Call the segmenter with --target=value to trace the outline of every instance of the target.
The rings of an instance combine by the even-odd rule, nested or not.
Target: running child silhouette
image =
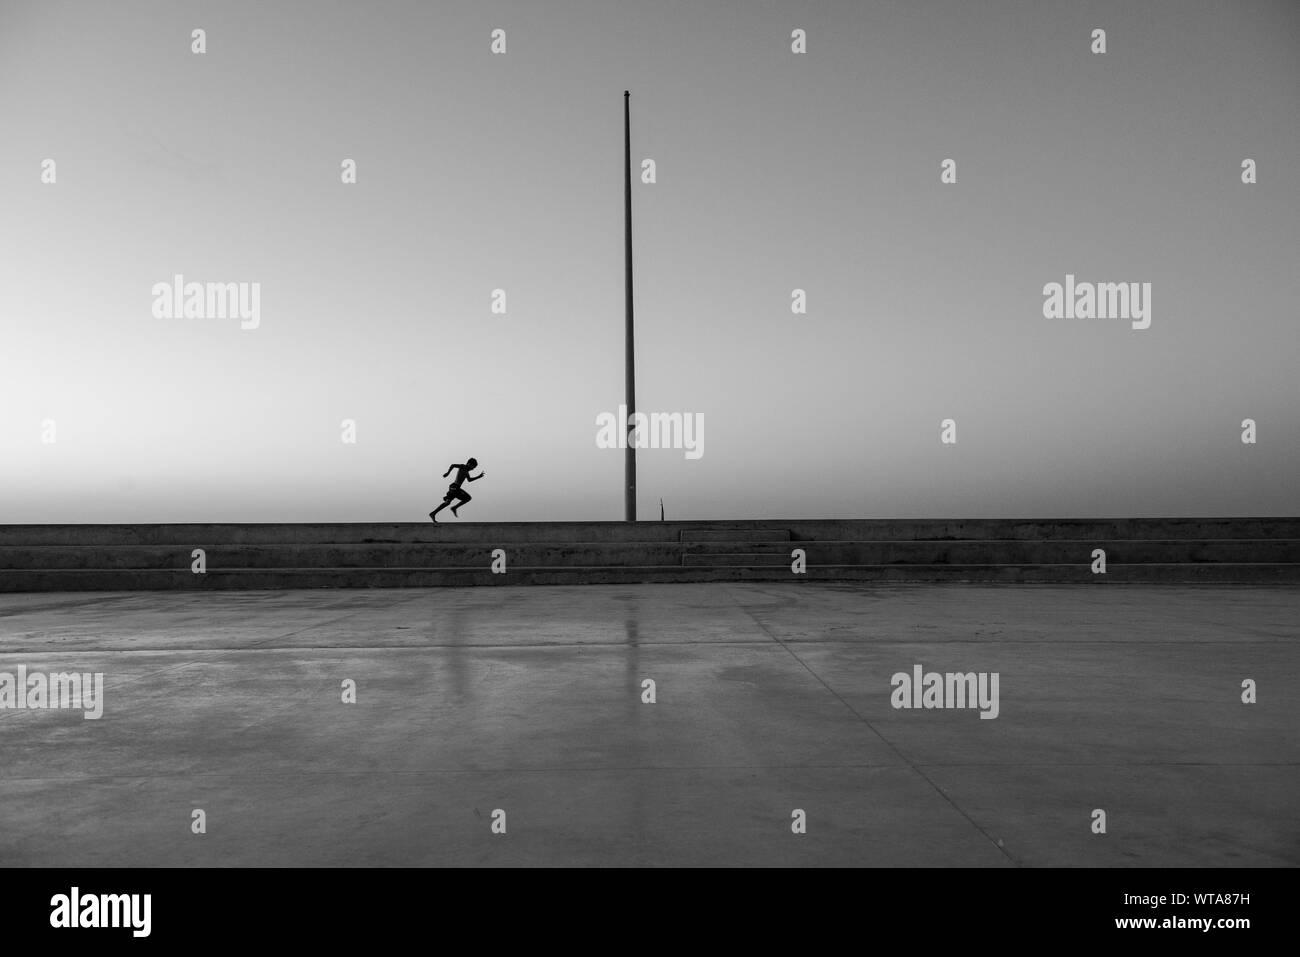
[[[429,513],[431,519],[436,523],[436,515],[456,499],[457,503],[451,510],[454,517],[458,514],[458,509],[471,501],[471,496],[462,489],[462,483],[467,482],[472,482],[484,477],[486,472],[481,472],[476,477],[469,474],[478,464],[476,458],[470,457],[465,464],[452,463],[444,474],[445,479],[454,469],[456,473],[441,504],[433,511]]]

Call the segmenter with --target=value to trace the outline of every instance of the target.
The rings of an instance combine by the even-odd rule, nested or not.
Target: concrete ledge
[[[277,589],[712,581],[814,581],[1083,583],[1128,582],[1293,584],[1300,581],[1300,519],[1195,519],[869,520],[594,523],[70,525],[0,526],[0,591]],[[1107,574],[1092,573],[1092,553],[1097,547],[1106,551]],[[190,569],[196,547],[205,552],[206,572],[197,575]],[[506,551],[506,573],[492,574],[493,551]],[[794,549],[803,550],[806,572],[796,575],[790,566]]]
[[[843,581],[907,583],[1005,583],[1080,584],[1095,587],[1136,583],[1300,585],[1300,565],[1230,565],[1143,564],[1110,566],[1106,575],[1093,575],[1086,565],[981,565],[809,566],[805,575],[794,575],[788,567],[714,566],[604,566],[556,568],[512,567],[504,574],[494,574],[486,568],[347,568],[216,569],[199,576],[187,570],[27,570],[0,572],[0,592],[175,590],[207,591],[228,589],[277,590],[309,588],[426,587],[556,584],[617,584],[667,582],[757,581],[812,582]]]
[[[1300,540],[1123,541],[1094,539],[1061,541],[875,542],[781,542],[599,543],[367,544],[185,545],[0,546],[0,571],[28,569],[189,569],[193,547],[204,547],[208,568],[416,568],[487,567],[494,549],[504,548],[510,564],[545,567],[628,565],[789,565],[794,548],[802,549],[811,565],[1088,564],[1094,547],[1105,550],[1110,563],[1300,563]]]
[[[886,541],[985,540],[1026,541],[1104,539],[1117,540],[1300,539],[1300,518],[981,519],[799,520],[737,520],[678,522],[608,522],[444,523],[420,522],[394,523],[288,524],[252,523],[0,525],[0,545],[90,545],[171,544],[198,547],[215,544],[432,543],[527,543],[681,542],[685,531],[689,540],[702,531],[736,530],[789,532],[791,540]]]

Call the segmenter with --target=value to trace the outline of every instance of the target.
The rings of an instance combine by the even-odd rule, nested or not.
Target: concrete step
[[[736,542],[789,542],[791,538],[790,529],[743,529],[705,528],[703,529],[682,529],[680,540],[683,543]]]
[[[171,569],[70,569],[8,570],[0,572],[0,592],[31,591],[93,591],[342,588],[665,582],[756,581],[970,583],[1075,583],[1096,586],[1143,583],[1268,584],[1300,586],[1300,565],[1145,564],[1109,566],[1106,575],[1093,575],[1085,565],[985,565],[809,566],[805,575],[794,575],[787,566],[760,567],[658,566],[609,566],[550,568],[511,566],[506,574],[494,574],[485,568],[402,569],[398,568],[216,569],[202,575]]]
[[[205,523],[137,525],[104,524],[0,526],[0,546],[37,545],[167,545],[209,548],[218,544],[464,544],[546,542],[557,543],[682,542],[684,533],[740,530],[788,536],[795,541],[1111,540],[1300,539],[1300,518],[1157,518],[1153,519],[972,519],[848,520],[746,520],[695,522],[619,522],[441,523],[424,522],[321,524]]]
[[[745,566],[749,567],[788,566],[793,562],[791,551],[800,545],[791,545],[782,551],[777,552],[765,551],[730,551],[684,552],[681,557],[681,562],[684,566],[711,567]]]
[[[639,523],[517,523],[305,525],[0,526],[0,590],[345,587],[659,581],[791,580],[792,550],[804,550],[808,580],[915,581],[1143,581],[1300,582],[1300,519],[1114,519],[1110,520],[993,520]],[[1106,550],[1108,575],[1092,575],[1092,551]],[[207,574],[190,572],[195,547],[206,551]],[[504,549],[508,572],[492,575],[493,550]]]
[[[790,563],[793,550],[802,548],[808,561],[819,564],[1067,564],[1079,562],[1091,565],[1093,549],[1104,549],[1108,563],[1300,563],[1300,540],[1268,539],[1264,540],[1136,541],[1095,540],[1028,542],[1003,540],[980,542],[797,542],[780,544],[727,542],[684,548],[682,564],[705,565]]]
[[[680,564],[682,547],[679,543],[513,543],[489,542],[478,544],[218,544],[204,548],[207,568],[405,568],[488,567],[497,548],[505,550],[508,564],[544,566],[575,566]],[[46,568],[57,569],[190,569],[193,549],[188,545],[99,545],[83,547],[61,546],[0,546],[0,569]]]
[[[807,561],[817,565],[964,564],[1091,564],[1093,548],[1105,549],[1108,563],[1300,563],[1300,540],[1271,539],[1258,541],[1210,540],[1183,542],[1127,541],[1017,542],[783,542],[601,543],[367,544],[217,545],[205,549],[207,568],[401,568],[488,567],[496,548],[504,549],[508,563],[540,567],[630,565],[788,565],[796,548],[804,550]],[[0,546],[0,569],[190,569],[193,549],[188,546],[98,545],[85,547],[63,546]]]

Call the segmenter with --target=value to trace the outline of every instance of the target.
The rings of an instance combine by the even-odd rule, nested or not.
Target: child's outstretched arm
[[[467,476],[467,481],[472,482],[482,478],[485,476],[485,471],[480,471],[479,475],[475,476]]]
[[[442,477],[447,477],[455,469],[459,468],[461,466],[459,464],[453,463],[444,473]]]

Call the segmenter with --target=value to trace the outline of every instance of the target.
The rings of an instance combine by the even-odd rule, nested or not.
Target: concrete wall
[[[721,534],[726,532],[785,533],[795,541],[1015,540],[1019,541],[1115,539],[1180,540],[1207,539],[1300,539],[1300,518],[1146,518],[1138,519],[1044,519],[764,520],[688,522],[579,522],[274,524],[140,524],[0,525],[0,545],[122,545],[243,543],[248,544],[373,543],[680,542],[683,535],[738,540],[750,536]]]
[[[0,591],[343,587],[422,587],[440,585],[756,580],[1079,582],[1203,582],[1300,583],[1300,519],[1219,519],[788,521],[597,523],[83,525],[0,526]],[[491,571],[497,548],[505,552],[506,572]],[[1097,548],[1106,552],[1106,573],[1092,569]],[[203,549],[206,570],[195,574],[193,552]],[[795,549],[803,552],[804,572],[793,571]]]

